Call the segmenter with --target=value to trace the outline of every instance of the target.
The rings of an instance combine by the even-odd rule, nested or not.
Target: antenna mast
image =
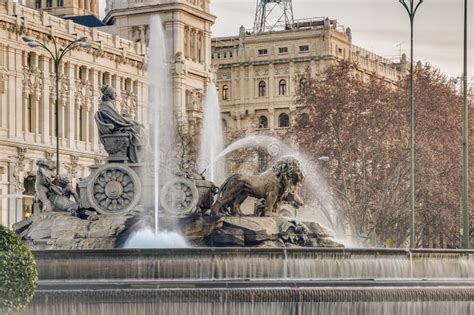
[[[294,20],[292,0],[257,0],[256,12],[254,26],[254,33],[261,33],[263,32],[280,30],[291,29],[293,28]]]

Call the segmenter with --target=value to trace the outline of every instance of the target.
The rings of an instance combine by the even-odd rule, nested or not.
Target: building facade
[[[25,0],[24,3],[27,7],[46,12],[52,15],[63,17],[66,16],[73,16],[92,15],[99,16],[99,0]]]
[[[85,36],[92,47],[85,49],[77,49],[67,54],[62,64],[60,87],[59,131],[61,172],[67,174],[75,183],[88,175],[88,166],[104,159],[105,155],[100,143],[94,117],[100,102],[102,85],[108,83],[116,88],[118,95],[117,105],[120,111],[139,121],[144,121],[144,115],[147,98],[144,45],[134,42],[53,16],[44,11],[40,11],[20,5],[10,0],[1,0],[0,5],[0,214],[0,223],[9,226],[22,219],[26,211],[31,210],[32,202],[31,197],[22,198],[22,195],[33,195],[36,170],[35,162],[39,159],[47,159],[56,160],[55,149],[56,145],[54,100],[55,94],[55,75],[51,56],[44,50],[31,48],[21,39],[26,36],[36,39],[51,48],[53,42],[47,38],[50,32],[55,36],[60,46],[64,47],[79,36]]]
[[[279,135],[285,133],[294,121],[296,108],[295,100],[298,89],[305,87],[307,71],[312,75],[321,73],[331,64],[338,60],[349,60],[356,64],[360,72],[366,76],[375,76],[388,82],[395,83],[406,70],[400,63],[395,63],[352,44],[352,35],[350,29],[337,24],[336,20],[326,18],[296,21],[290,29],[257,33],[247,31],[241,26],[238,36],[212,39],[212,61],[217,69],[217,80],[224,122],[228,131],[260,132]]]
[[[187,122],[192,130],[200,131],[200,122],[202,118],[202,100],[208,85],[214,76],[211,59],[211,28],[216,18],[210,12],[210,0],[139,0],[135,1],[121,0],[107,0],[105,23],[107,31],[135,42],[148,44],[150,37],[150,26],[151,18],[158,14],[163,22],[166,36],[168,40],[166,44],[171,65],[174,105],[183,122]]]

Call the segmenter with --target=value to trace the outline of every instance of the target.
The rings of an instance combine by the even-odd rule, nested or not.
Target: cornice
[[[140,14],[149,13],[157,13],[161,12],[174,10],[175,11],[182,11],[190,14],[205,20],[214,24],[217,17],[211,14],[204,11],[198,9],[186,3],[166,3],[164,4],[152,4],[144,6],[119,9],[113,9],[107,12],[106,16],[103,20],[105,24],[108,24],[114,17],[119,16],[129,15],[133,11]]]

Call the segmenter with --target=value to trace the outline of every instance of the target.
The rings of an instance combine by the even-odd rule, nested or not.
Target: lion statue
[[[279,161],[269,169],[263,173],[258,175],[245,175],[237,174],[230,177],[223,183],[219,190],[216,201],[211,209],[212,215],[218,215],[221,213],[229,213],[232,215],[243,215],[240,206],[248,197],[253,197],[259,199],[264,199],[262,203],[265,208],[264,214],[276,214],[279,208],[280,202],[290,202],[297,208],[302,206],[303,202],[297,191],[304,178],[301,166],[299,161],[292,157],[285,157]]]

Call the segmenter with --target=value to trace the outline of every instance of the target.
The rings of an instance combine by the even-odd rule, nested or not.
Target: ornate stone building
[[[224,121],[228,130],[244,130],[248,133],[257,132],[276,134],[284,133],[293,124],[296,107],[295,98],[298,88],[304,88],[305,84],[304,74],[308,71],[313,75],[321,72],[329,65],[338,60],[350,60],[356,63],[360,72],[368,76],[376,76],[389,82],[396,82],[404,71],[403,62],[397,64],[352,44],[351,30],[340,25],[335,20],[325,19],[296,21],[291,29],[257,33],[247,31],[241,26],[238,36],[212,39],[212,62],[217,68],[217,79]]]
[[[60,120],[59,130],[61,151],[60,157],[62,173],[67,173],[75,182],[88,175],[88,166],[103,159],[104,153],[101,148],[94,119],[94,114],[98,108],[100,97],[100,87],[106,82],[115,87],[118,93],[118,106],[120,111],[125,112],[139,121],[144,121],[144,109],[147,99],[144,47],[141,43],[134,42],[53,16],[44,11],[40,11],[20,5],[10,0],[0,0],[0,197],[0,224],[10,225],[20,220],[24,215],[23,211],[32,205],[31,198],[18,199],[5,197],[9,195],[33,195],[36,170],[35,161],[39,159],[56,159],[55,150],[56,145],[54,100],[55,78],[51,57],[45,50],[29,48],[22,40],[22,36],[29,36],[42,42],[51,48],[52,44],[47,35],[51,32],[63,47],[79,36],[86,36],[91,48],[74,50],[66,55],[61,71]]]
[[[92,15],[99,16],[99,0],[25,0],[24,4],[28,7],[47,12],[52,15],[64,17],[65,16],[73,16]]]
[[[201,107],[202,97],[206,90],[208,84],[214,77],[211,61],[211,28],[216,18],[210,12],[210,0],[137,0],[133,1],[125,0],[108,0],[105,20],[107,31],[135,42],[148,44],[150,33],[150,20],[154,15],[159,14],[164,24],[166,36],[169,40],[166,44],[171,63],[174,105],[184,121],[188,122],[192,129],[198,130],[202,114]]]

